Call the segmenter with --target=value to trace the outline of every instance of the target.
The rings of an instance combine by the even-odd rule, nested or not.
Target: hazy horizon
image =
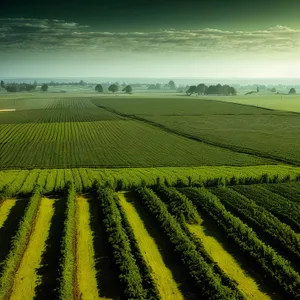
[[[11,3],[6,0],[0,12],[0,76],[5,78],[14,77],[135,77],[180,78],[184,77],[225,78],[300,78],[300,29],[297,12],[300,8],[300,2],[293,0],[283,1],[277,0],[271,2],[265,0],[241,1],[231,0],[224,3],[220,0],[201,2],[192,0],[182,1],[120,1],[116,3],[88,0],[82,5],[81,1],[54,0],[50,3],[43,0],[25,5],[21,0],[17,0]]]

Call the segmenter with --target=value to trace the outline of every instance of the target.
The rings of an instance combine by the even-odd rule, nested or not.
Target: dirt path
[[[126,195],[123,193],[119,193],[120,203],[126,214],[130,225],[132,228],[136,239],[138,243],[142,254],[146,262],[150,267],[152,271],[152,276],[158,287],[161,299],[171,300],[172,299],[184,299],[176,283],[170,270],[166,266],[163,261],[163,259],[156,244],[154,239],[148,233],[143,222],[135,208],[131,203],[126,200]]]

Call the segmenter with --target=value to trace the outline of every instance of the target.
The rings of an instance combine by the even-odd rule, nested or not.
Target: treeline
[[[172,245],[175,253],[186,268],[191,279],[194,283],[200,297],[204,299],[244,299],[237,290],[234,290],[229,287],[222,284],[222,278],[214,272],[212,265],[208,264],[201,254],[194,243],[190,239],[181,226],[169,212],[166,206],[150,188],[142,187],[136,190],[142,203],[148,210],[160,225],[164,233],[168,240]]]
[[[19,92],[28,91],[32,91],[36,90],[37,84],[35,83],[31,84],[25,83],[12,83],[4,84],[2,81],[1,84],[1,88],[5,89],[8,92]]]
[[[231,86],[227,85],[221,85],[221,84],[206,86],[206,85],[202,83],[196,86],[196,85],[189,86],[188,90],[186,92],[189,96],[193,94],[193,93],[197,93],[199,95],[233,95],[233,96],[237,94],[237,92],[235,88]]]
[[[265,277],[267,277],[274,285],[278,285],[291,299],[299,299],[300,295],[300,276],[291,266],[289,262],[279,255],[269,246],[260,240],[250,227],[245,224],[237,217],[228,212],[219,199],[214,195],[204,188],[186,188],[181,190],[188,198],[192,200],[194,204],[208,215],[214,220],[227,236],[228,239],[235,243],[242,253],[248,256],[249,259],[253,265],[258,267]]]

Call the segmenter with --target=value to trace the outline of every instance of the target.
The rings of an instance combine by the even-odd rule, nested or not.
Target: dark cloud
[[[207,28],[196,30],[176,30],[172,29],[148,32],[103,32],[92,30],[87,26],[72,22],[68,22],[56,19],[51,20],[47,19],[13,18],[0,18],[0,51],[29,51],[33,49],[41,51],[55,51],[60,50],[75,51],[96,51],[100,52],[115,51],[140,52],[187,52],[204,53],[208,52],[221,53],[237,53],[241,51],[258,53],[277,52],[296,52],[300,50],[300,30],[296,30],[285,26],[277,26],[265,30],[247,31],[230,31],[211,28]]]

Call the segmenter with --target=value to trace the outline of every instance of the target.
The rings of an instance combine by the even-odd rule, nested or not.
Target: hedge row
[[[67,205],[65,214],[64,229],[64,234],[62,244],[61,246],[62,250],[61,252],[62,254],[61,268],[62,272],[60,282],[60,289],[59,293],[62,300],[63,299],[70,300],[74,298],[74,289],[73,285],[74,283],[74,279],[76,275],[74,271],[75,267],[76,259],[76,255],[74,247],[74,244],[76,232],[75,220],[76,208],[75,198],[76,194],[76,190],[72,182],[68,182],[65,188],[66,192],[66,197]]]
[[[11,245],[11,249],[7,257],[3,263],[3,268],[0,280],[0,299],[6,299],[9,295],[9,294],[13,286],[15,274],[20,263],[29,241],[31,233],[38,211],[41,198],[41,190],[39,186],[35,186],[32,197],[30,199],[23,218],[19,224],[18,230],[15,236],[13,237]]]
[[[179,193],[176,189],[172,187],[167,187],[162,185],[156,188],[156,192],[160,197],[167,205],[170,211],[178,220],[183,219],[189,224],[200,224],[201,220],[195,207],[191,201],[185,196]]]
[[[272,213],[276,216],[283,222],[288,224],[296,231],[300,233],[300,206],[291,201],[260,186],[246,186],[242,185],[233,187],[237,192],[254,201],[259,205],[263,207]]]
[[[114,261],[119,271],[119,278],[124,290],[124,295],[126,299],[147,299],[147,292],[143,286],[143,280],[138,266],[132,252],[129,239],[124,228],[123,227],[122,218],[114,197],[114,191],[109,188],[99,188],[97,192],[100,202],[102,217],[102,221],[106,232],[108,236],[108,240],[112,250]]]
[[[130,245],[135,258],[141,271],[143,279],[143,283],[145,288],[147,291],[147,299],[151,300],[160,299],[159,292],[157,285],[153,279],[153,278],[151,274],[151,270],[149,266],[146,262],[140,250],[139,245],[134,235],[134,233],[130,225],[125,212],[121,205],[118,204],[118,200],[116,196],[116,201],[118,205],[122,219],[123,228],[124,228],[127,234],[130,241]]]
[[[176,252],[187,269],[191,277],[194,282],[199,293],[199,297],[203,297],[203,299],[241,299],[240,294],[226,286],[222,285],[221,277],[213,271],[213,267],[205,261],[205,260],[197,250],[196,246],[189,238],[175,218],[169,213],[166,206],[157,196],[153,191],[145,187],[137,189],[137,192],[143,204],[149,210],[159,223],[163,231],[168,238],[170,243],[173,245],[175,253]]]
[[[225,208],[219,199],[214,195],[204,188],[186,188],[182,189],[183,193],[191,199],[195,205],[212,217],[224,231],[230,240],[234,241],[241,251],[248,255],[252,262],[256,264],[264,274],[267,277],[275,284],[279,285],[286,293],[290,297],[294,299],[300,299],[300,276],[290,265],[287,261],[275,252],[272,248],[261,241],[253,231],[252,229],[245,224],[238,218],[229,213]]]
[[[271,213],[251,200],[231,189],[222,187],[211,189],[211,192],[215,194],[224,204],[227,209],[239,217],[245,222],[249,224],[258,233],[262,236],[267,236],[273,240],[284,251],[287,256],[291,255],[296,256],[299,260],[300,256],[300,234],[296,233],[292,230],[290,226],[283,223]]]
[[[227,276],[227,275],[211,257],[203,245],[201,240],[192,233],[190,231],[186,225],[186,222],[190,224],[201,224],[202,221],[198,213],[196,208],[192,202],[187,197],[176,190],[175,188],[163,186],[160,186],[156,189],[159,196],[163,196],[161,198],[167,205],[168,209],[173,216],[180,222],[181,226],[187,235],[197,248],[197,251],[199,251],[207,263],[211,264],[214,271],[221,276],[222,284],[229,286],[231,289],[236,290],[237,293],[240,293],[237,287],[238,283]],[[240,294],[241,299],[243,296]]]

